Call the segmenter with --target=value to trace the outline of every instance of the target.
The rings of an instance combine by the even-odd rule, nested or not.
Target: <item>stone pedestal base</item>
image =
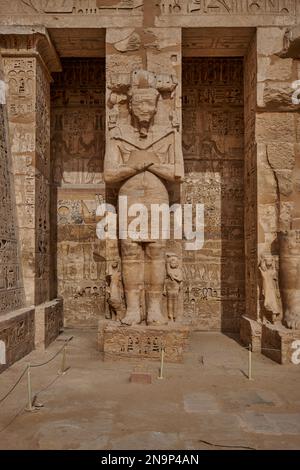
[[[251,344],[253,352],[260,352],[261,350],[262,324],[245,316],[241,317],[240,332],[240,338],[243,345],[248,346]]]
[[[63,327],[63,299],[56,299],[43,304],[35,308],[35,347],[43,349],[48,347],[58,336]]]
[[[19,360],[28,354],[34,349],[35,329],[35,317],[33,308],[24,308],[4,315],[0,317],[0,365],[0,373],[17,361]]]
[[[300,330],[290,330],[281,325],[266,324],[262,326],[262,344],[261,346],[263,354],[274,361],[280,364],[292,364],[292,357],[295,351],[292,346],[295,341],[300,340]]]
[[[183,359],[183,354],[187,347],[190,330],[189,327],[179,325],[177,326],[172,325],[157,327],[146,326],[126,327],[114,322],[105,322],[101,321],[99,324],[98,339],[99,350],[104,353],[104,359],[146,359],[159,361],[161,356],[161,348],[164,347],[165,351],[165,361],[170,362],[181,362]]]

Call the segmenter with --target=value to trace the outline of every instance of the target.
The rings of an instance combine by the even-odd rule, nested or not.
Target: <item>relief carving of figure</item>
[[[181,290],[183,279],[183,273],[179,263],[178,256],[172,252],[167,255],[166,267],[167,275],[165,283],[165,294],[167,298],[167,304],[168,316],[169,320],[174,321],[178,320],[178,307],[179,295]]]
[[[284,317],[284,324],[291,329],[300,329],[300,230],[289,230],[280,234],[280,281],[283,299]]]
[[[123,320],[125,313],[125,307],[123,287],[122,279],[122,275],[120,267],[120,263],[117,261],[115,261],[110,264],[108,271],[107,279],[108,289],[107,287],[108,298],[108,302],[110,310],[110,319],[119,320]]]
[[[104,177],[106,182],[111,184],[120,183],[119,196],[127,196],[128,208],[133,204],[139,203],[150,209],[151,204],[169,204],[169,197],[166,182],[181,182],[184,175],[182,150],[179,138],[178,128],[172,124],[172,119],[167,114],[165,125],[156,125],[155,116],[163,94],[168,93],[170,97],[177,85],[172,76],[157,76],[145,70],[139,70],[133,72],[129,86],[127,77],[117,77],[114,92],[118,91],[123,97],[125,89],[127,98],[131,123],[113,126],[110,130],[107,144],[104,168]],[[165,277],[166,240],[161,239],[143,239],[136,241],[129,239],[122,239],[119,233],[120,238],[123,280],[126,299],[126,315],[122,323],[129,325],[141,324],[143,317],[141,306],[141,289],[145,294],[145,308],[146,324],[151,325],[161,325],[167,323],[167,319],[163,314],[162,305]]]
[[[277,271],[274,258],[270,259],[266,256],[262,256],[259,268],[262,278],[263,286],[264,306],[267,312],[270,312],[272,316],[272,322],[274,323],[282,318],[282,308],[281,297],[279,288],[278,277]]]

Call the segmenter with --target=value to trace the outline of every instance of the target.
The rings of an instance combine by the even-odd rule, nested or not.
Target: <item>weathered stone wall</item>
[[[244,313],[245,306],[244,263],[244,131],[243,60],[239,58],[213,58],[183,59],[183,148],[185,163],[185,182],[183,186],[183,195],[184,203],[205,204],[205,247],[199,251],[184,252],[184,271],[185,275],[184,290],[184,315],[194,327],[206,330],[238,331],[240,318]]]
[[[57,225],[57,238],[52,240],[52,250],[57,253],[57,272],[53,277],[57,276],[58,294],[64,298],[65,325],[71,326],[96,326],[99,316],[105,312],[105,266],[99,255],[105,256],[105,244],[96,238],[96,206],[103,201],[105,193],[102,173],[105,147],[105,66],[103,60],[68,59],[63,62],[63,73],[55,74],[52,89],[52,119],[51,124],[52,154],[52,226]]]

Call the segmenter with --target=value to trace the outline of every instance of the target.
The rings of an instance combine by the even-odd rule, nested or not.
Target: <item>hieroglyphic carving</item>
[[[138,359],[159,360],[161,353],[161,349],[164,348],[165,354],[165,360],[171,362],[182,362],[183,356],[188,344],[189,328],[178,325],[171,325],[163,327],[147,327],[143,326],[135,327],[119,327],[116,323],[110,322],[109,324],[100,322],[98,333],[98,341],[100,349],[104,353],[104,357],[108,359]]]
[[[105,243],[96,238],[96,208],[104,199],[104,188],[99,186],[103,180],[102,175],[105,144],[105,69],[103,60],[66,59],[63,63],[63,73],[55,75],[51,98],[52,106],[51,150],[52,160],[52,178],[58,192],[54,210],[57,214],[58,234],[57,246],[58,254],[57,262],[58,292],[64,299],[64,316],[67,325],[97,326],[98,317],[105,314],[105,284],[106,280],[105,263],[100,258],[105,256]]]
[[[0,104],[0,315],[17,309],[23,306],[24,296],[22,281],[20,277],[20,269],[16,227],[15,198],[13,192],[11,169],[12,161],[11,163],[10,144],[8,138],[8,124],[5,95]],[[2,60],[0,56],[0,80],[4,84],[4,77],[2,69]]]
[[[28,302],[38,304],[49,299],[49,255],[50,243],[49,196],[50,150],[50,99],[49,76],[41,62],[35,57],[5,57],[4,63],[9,92],[8,107],[10,128],[12,139],[12,153],[14,162],[15,184],[18,196],[17,203],[19,232],[22,243],[23,270],[26,278],[25,291]]]
[[[0,324],[0,340],[4,342],[6,346],[6,364],[2,366],[0,364],[0,373],[15,362],[31,352],[34,348],[34,310],[26,310],[22,309],[16,316],[10,317],[7,315],[3,315],[3,320]],[[0,297],[0,304],[2,303],[2,299]]]
[[[52,126],[52,155],[54,159],[54,169],[53,179],[56,184],[101,184],[104,152],[105,117],[104,112],[104,62],[100,60],[68,60],[64,62],[64,70],[63,74],[55,76],[55,81],[52,91],[52,105],[53,109]]]
[[[58,300],[53,302],[45,307],[45,347],[48,347],[58,336],[63,327],[63,300]]]
[[[266,15],[270,14],[293,15],[296,13],[296,0],[236,0],[170,0],[168,1],[162,0],[160,6],[162,14],[188,14],[211,15]]]
[[[245,287],[244,282],[244,227],[243,205],[244,191],[243,183],[244,169],[243,140],[244,129],[243,122],[243,60],[232,58],[196,58],[183,60],[183,146],[186,175],[184,186],[184,202],[205,204],[205,248],[199,252],[185,253],[183,269],[185,274],[184,289],[184,313],[186,320],[203,329],[220,329],[237,331],[239,326],[239,318],[244,312]]]
[[[92,14],[115,13],[139,12],[143,6],[143,0],[122,0],[118,1],[104,0],[19,0],[18,11],[22,11],[24,13],[39,14],[37,13],[56,14],[68,14],[79,15]]]
[[[247,55],[245,59],[245,87],[245,121],[247,125],[245,129],[245,222],[246,280],[246,311],[247,315],[254,320],[258,320],[258,307],[259,303],[258,294],[258,255],[257,206],[257,148],[255,144],[256,109],[257,97],[256,89],[257,77],[257,43],[255,37],[250,44]]]

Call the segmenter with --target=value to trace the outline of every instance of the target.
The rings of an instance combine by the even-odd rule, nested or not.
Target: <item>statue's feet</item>
[[[123,325],[132,326],[140,324],[141,322],[140,314],[134,311],[135,312],[129,311],[128,310],[125,316],[121,321],[121,322]]]
[[[148,309],[147,321],[147,325],[157,326],[166,325],[168,324],[168,321],[163,315],[160,308],[158,307],[157,307],[153,309]]]
[[[300,312],[291,311],[287,311],[285,314],[285,322],[288,328],[291,329],[295,330],[300,329]]]

